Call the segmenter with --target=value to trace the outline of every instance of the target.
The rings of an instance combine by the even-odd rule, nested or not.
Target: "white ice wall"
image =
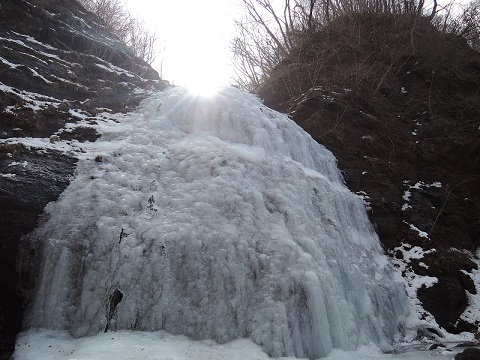
[[[406,314],[404,288],[392,280],[391,269],[368,220],[362,202],[344,186],[333,155],[285,116],[267,108],[254,96],[229,87],[210,99],[193,97],[180,88],[155,95],[143,103],[141,111],[130,116],[100,140],[116,147],[103,152],[103,162],[84,161],[79,164],[78,175],[58,201],[47,208],[48,218],[27,241],[43,245],[43,260],[36,297],[27,317],[27,326],[69,330],[74,336],[84,336],[108,329],[165,330],[174,334],[184,334],[196,339],[211,338],[221,343],[248,336],[273,356],[291,355],[313,358],[328,354],[332,348],[352,349],[372,341],[385,348],[399,331]],[[123,294],[122,300],[109,315],[109,298],[116,289]]]

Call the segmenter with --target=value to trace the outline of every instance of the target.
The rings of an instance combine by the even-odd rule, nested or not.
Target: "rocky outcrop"
[[[124,112],[136,106],[152,89],[163,89],[167,85],[148,64],[134,56],[130,50],[114,36],[106,31],[99,20],[73,0],[3,0],[0,5],[0,108],[0,285],[2,292],[0,299],[0,359],[8,359],[13,348],[15,336],[21,330],[22,310],[22,295],[18,291],[18,275],[15,267],[19,238],[33,230],[47,202],[55,201],[68,184],[73,175],[77,159],[74,154],[59,150],[40,150],[35,146],[36,142],[51,143],[78,143],[95,140],[99,135],[89,125],[99,113]],[[29,139],[27,145],[18,139]]]
[[[455,360],[475,360],[480,359],[480,349],[476,348],[467,348],[455,356]]]
[[[478,267],[473,260],[480,242],[480,129],[480,54],[468,47],[464,40],[439,32],[426,21],[385,16],[362,16],[339,19],[328,28],[312,37],[294,54],[277,67],[272,76],[258,92],[267,105],[290,114],[297,123],[335,154],[349,188],[364,198],[374,224],[385,249],[394,259],[407,262],[403,275],[437,278],[436,283],[426,284],[416,292],[426,311],[434,316],[438,324],[449,332],[478,331],[478,324],[467,322],[459,318],[468,304],[468,294],[477,292],[469,273]],[[415,248],[426,254],[422,259],[404,259],[405,249]]]

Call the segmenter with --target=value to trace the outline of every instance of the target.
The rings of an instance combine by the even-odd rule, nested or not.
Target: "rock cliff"
[[[0,5],[0,150],[0,286],[2,293],[0,300],[0,359],[8,359],[13,348],[15,336],[21,330],[22,312],[22,295],[18,290],[19,279],[15,267],[19,238],[35,228],[39,216],[48,202],[55,201],[68,184],[73,175],[77,159],[82,150],[80,144],[78,154],[62,151],[62,143],[79,144],[94,140],[99,136],[90,126],[94,115],[126,111],[137,105],[151,90],[164,88],[166,84],[148,64],[133,55],[131,51],[113,35],[107,32],[99,20],[73,0],[58,1],[38,0],[2,0]],[[35,144],[50,144],[50,150],[38,150]],[[18,142],[19,137],[26,141]]]

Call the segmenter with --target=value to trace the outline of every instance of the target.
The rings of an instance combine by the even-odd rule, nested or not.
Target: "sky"
[[[158,38],[157,43],[159,52],[153,66],[161,74],[163,78],[177,85],[181,85],[193,90],[212,89],[229,84],[229,80],[233,75],[230,65],[229,43],[234,34],[233,18],[241,11],[237,0],[184,0],[180,1],[164,0],[126,0],[127,8],[149,27],[155,30]]]

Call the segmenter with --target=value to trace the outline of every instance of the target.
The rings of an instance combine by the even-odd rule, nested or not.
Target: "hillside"
[[[480,54],[468,47],[464,40],[438,31],[425,20],[402,17],[360,15],[337,19],[329,26],[306,41],[304,45],[277,67],[270,78],[258,92],[268,106],[287,113],[315,139],[334,152],[349,188],[364,198],[385,250],[403,272],[411,293],[416,293],[422,304],[425,318],[433,315],[438,325],[450,332],[478,331],[479,319],[473,319],[463,312],[477,290],[471,278],[477,267],[475,260],[480,238]],[[438,278],[437,283],[422,282],[425,277]]]
[[[0,43],[2,48],[0,60],[0,285],[3,294],[0,299],[0,359],[8,359],[13,346],[16,334],[21,330],[23,306],[22,294],[18,291],[18,276],[15,268],[19,238],[35,228],[38,217],[47,203],[55,200],[68,184],[73,174],[78,157],[82,155],[82,146],[98,138],[99,134],[91,126],[103,118],[107,119],[111,113],[126,111],[137,105],[151,90],[164,88],[166,84],[150,66],[132,55],[130,50],[115,37],[104,30],[101,23],[73,0],[62,1],[2,0],[0,6]],[[76,148],[76,152],[65,152],[66,145]],[[29,145],[22,145],[18,140],[23,138]]]

